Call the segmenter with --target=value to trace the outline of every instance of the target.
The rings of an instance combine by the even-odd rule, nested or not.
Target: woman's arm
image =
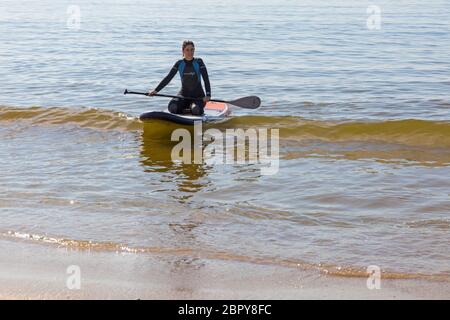
[[[207,97],[211,97],[211,90],[209,78],[206,66],[203,61],[202,59],[198,59],[200,70],[205,86],[206,94]]]
[[[177,61],[172,68],[165,78],[161,81],[157,87],[152,91],[156,93],[163,89],[166,85],[170,83],[170,82],[173,78],[177,72],[180,61]]]

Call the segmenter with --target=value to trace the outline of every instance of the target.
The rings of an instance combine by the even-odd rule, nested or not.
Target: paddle
[[[261,103],[261,101],[259,97],[255,96],[249,96],[241,98],[235,100],[229,101],[214,99],[209,99],[211,100],[209,101],[226,103],[243,108],[251,109],[255,109],[259,107]],[[174,98],[194,100],[200,100],[203,98],[195,98],[179,96],[160,94],[155,94],[154,96]],[[126,88],[123,95],[130,94],[136,94],[141,95],[150,96],[148,93],[128,91]]]

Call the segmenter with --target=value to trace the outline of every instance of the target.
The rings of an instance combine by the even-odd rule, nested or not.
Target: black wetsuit
[[[177,73],[182,72],[181,83],[182,81],[182,87],[178,94],[187,97],[200,98],[197,100],[191,100],[174,98],[169,103],[169,111],[173,113],[181,114],[191,107],[193,115],[202,115],[204,111],[204,103],[202,98],[205,97],[205,93],[201,84],[201,78],[203,78],[206,91],[206,96],[211,97],[211,89],[207,69],[202,59],[198,58],[194,58],[193,60],[189,61],[185,59],[178,60],[174,65],[168,74],[155,89],[158,92],[166,86],[173,78]]]

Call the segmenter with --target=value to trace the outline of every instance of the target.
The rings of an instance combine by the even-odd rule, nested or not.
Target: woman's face
[[[194,46],[191,45],[187,45],[183,50],[183,56],[188,60],[192,60],[193,58],[195,49]]]

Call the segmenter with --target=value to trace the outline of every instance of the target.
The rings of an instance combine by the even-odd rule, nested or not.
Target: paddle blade
[[[248,96],[246,97],[241,98],[231,101],[226,101],[230,104],[243,108],[251,109],[255,109],[259,107],[261,104],[261,100],[259,97],[255,96]]]

